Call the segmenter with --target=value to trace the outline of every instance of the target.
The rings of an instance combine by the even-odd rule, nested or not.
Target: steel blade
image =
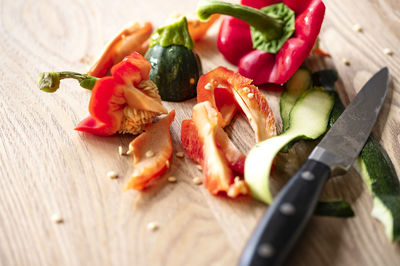
[[[378,72],[368,81],[341,115],[333,126],[328,132],[308,158],[319,161],[329,166],[334,175],[343,172],[339,170],[348,170],[361,151],[375,123],[386,96],[389,80],[389,72],[387,66]]]

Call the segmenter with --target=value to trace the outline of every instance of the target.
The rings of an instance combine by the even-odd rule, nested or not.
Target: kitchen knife
[[[285,186],[268,209],[253,233],[242,254],[239,262],[240,266],[256,265],[271,266],[281,265],[303,230],[314,210],[318,199],[324,185],[329,176],[345,173],[350,168],[362,149],[374,125],[386,97],[389,79],[389,70],[385,67],[378,72],[368,81],[342,114],[318,145],[312,152],[305,163]]]

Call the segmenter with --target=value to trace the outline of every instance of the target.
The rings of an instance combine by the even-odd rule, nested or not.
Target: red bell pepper
[[[219,13],[230,15],[223,19],[219,33],[218,40],[218,48],[227,60],[239,67],[239,73],[253,80],[255,84],[272,83],[283,84],[291,77],[304,61],[311,51],[319,33],[325,13],[325,6],[321,0],[285,0],[281,1],[273,0],[242,0],[242,4],[246,6],[234,4],[221,3],[217,1],[206,1],[199,5],[198,13],[200,18],[207,18],[210,14]],[[265,43],[268,39],[274,39],[278,40],[282,36],[282,28],[285,28],[287,24],[283,26],[280,20],[270,16],[256,9],[283,3],[295,13],[294,32],[288,39],[283,42],[281,47],[277,51],[269,52],[264,49],[258,49],[258,44],[251,40],[253,32],[258,31],[266,38]],[[278,33],[278,37],[272,35]],[[270,32],[265,31],[270,28]]]
[[[141,54],[134,52],[112,67],[111,72],[112,76],[104,77],[100,79],[85,74],[81,74],[70,72],[48,72],[41,74],[39,81],[39,87],[46,92],[53,92],[57,90],[61,79],[66,78],[72,78],[77,79],[82,87],[92,90],[89,106],[90,116],[79,123],[75,130],[77,130],[97,135],[106,136],[112,135],[118,132],[137,134],[143,130],[145,125],[152,122],[152,118],[162,114],[166,114],[167,110],[162,104],[157,88],[153,82],[149,81],[150,64]]]
[[[266,99],[259,91],[257,87],[252,84],[252,80],[244,77],[224,67],[219,67],[200,77],[197,87],[197,102],[209,101],[213,107],[217,109],[221,114],[223,122],[222,125],[223,127],[229,124],[237,110],[240,109],[245,113],[255,133],[256,141],[259,142],[277,134],[276,131],[275,119]]]
[[[145,128],[145,132],[133,140],[129,145],[130,150],[128,152],[129,154],[133,153],[134,157],[134,168],[133,173],[128,183],[125,187],[125,190],[131,189],[142,190],[148,187],[151,183],[153,181],[159,177],[166,171],[169,166],[169,161],[172,156],[173,149],[170,132],[170,128],[175,116],[175,110],[172,110],[169,114],[155,123],[148,124]]]
[[[203,176],[205,185],[210,192],[214,194],[224,192],[230,197],[235,197],[241,194],[248,194],[248,187],[239,176],[243,176],[245,157],[229,139],[228,135],[224,132],[223,127],[229,124],[236,111],[241,109],[246,115],[255,133],[257,142],[261,141],[276,134],[275,120],[272,111],[269,107],[266,99],[258,90],[256,86],[252,85],[252,80],[223,67],[219,67],[200,77],[197,87],[197,99],[199,103],[193,108],[192,120],[183,120],[181,128],[181,140],[183,148],[190,158],[203,166]]]

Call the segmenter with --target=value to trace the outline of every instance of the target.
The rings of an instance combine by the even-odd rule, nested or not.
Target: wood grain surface
[[[0,222],[0,265],[8,266],[23,265],[235,265],[242,249],[266,207],[250,198],[229,199],[210,195],[204,187],[193,185],[192,178],[202,174],[188,158],[181,159],[174,156],[170,170],[154,187],[144,192],[122,191],[132,169],[132,158],[118,156],[118,145],[127,146],[133,136],[97,137],[76,132],[72,129],[86,115],[90,92],[81,89],[75,81],[65,81],[58,93],[46,94],[37,89],[36,82],[39,72],[65,70],[86,71],[109,39],[131,20],[152,21],[155,26],[161,25],[175,11],[186,15],[195,11],[196,1],[162,0],[139,1],[105,0],[0,0]],[[336,87],[345,103],[349,102],[367,79],[382,66],[388,66],[392,75],[391,90],[373,133],[387,150],[400,174],[400,2],[396,0],[325,0],[327,12],[321,35],[321,45],[333,58],[312,58],[306,63],[314,70],[332,67],[338,70],[340,77]],[[290,256],[287,265],[400,265],[400,246],[389,242],[385,235],[383,226],[370,215],[372,200],[360,177],[353,170],[345,176],[328,181],[323,197],[347,199],[355,209],[356,217],[349,219],[313,217],[300,241]],[[196,49],[201,56],[205,73],[220,64],[236,69],[225,61],[216,48],[217,24],[206,39],[196,45]],[[238,116],[228,131],[231,138],[244,153],[254,144],[253,134],[250,127],[242,116]],[[180,151],[180,122],[191,116],[191,110],[195,100],[182,103],[165,103],[168,108],[178,110],[172,131],[175,152]],[[278,118],[278,93],[267,93]],[[112,181],[105,174],[111,170],[118,172],[121,177]],[[149,222],[157,222],[160,228],[153,233],[146,228]],[[64,220],[57,225],[50,217],[58,212]],[[169,184],[165,177],[170,175],[177,176],[177,184]],[[363,27],[363,33],[355,32],[352,28],[355,23]],[[392,49],[394,53],[391,57],[383,52],[384,47]],[[342,59],[347,59],[351,65],[346,66]]]

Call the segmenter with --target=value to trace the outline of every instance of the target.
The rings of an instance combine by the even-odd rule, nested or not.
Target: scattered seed
[[[147,158],[153,157],[154,156],[154,152],[151,150],[150,150],[146,152],[145,155]]]
[[[52,215],[51,218],[51,219],[53,222],[58,224],[63,222],[63,219],[59,213],[56,213]]]
[[[195,83],[195,79],[194,78],[190,78],[189,82],[191,83],[189,84],[194,84]]]
[[[250,99],[254,98],[254,93],[249,93],[248,92],[247,97]]]
[[[246,87],[244,87],[243,90],[245,93],[249,93],[250,92],[250,88]]]
[[[170,166],[170,161],[168,159],[166,162],[166,167],[169,168]]]
[[[212,84],[211,83],[207,83],[205,86],[206,91],[207,90],[211,90],[212,88]]]
[[[201,165],[196,165],[197,168],[201,171],[203,169]]]
[[[158,224],[154,222],[151,222],[147,224],[147,229],[154,232],[155,231],[159,229],[159,225]]]
[[[169,176],[171,177],[168,177],[168,181],[171,183],[173,183],[177,182],[177,178],[173,176]]]
[[[134,151],[132,146],[130,144],[129,146],[129,150],[125,153],[128,155],[129,155],[133,154],[133,150]]]
[[[125,155],[124,150],[123,152],[123,148],[124,147],[120,146],[118,148],[119,155],[121,156]]]
[[[192,180],[195,185],[201,185],[202,183],[202,179],[199,177],[194,177],[196,178],[192,178],[194,179]]]
[[[359,33],[363,32],[363,29],[361,25],[357,24],[353,25],[353,30],[356,32],[361,32]]]
[[[107,175],[110,179],[114,179],[118,178],[118,174],[117,173],[113,171],[109,171],[107,174]]]
[[[176,157],[181,158],[185,157],[184,156],[184,153],[182,152],[177,152],[176,155]]]
[[[342,60],[345,65],[348,66],[350,65],[350,61],[348,59],[344,58]]]
[[[383,49],[384,54],[391,56],[393,55],[393,51],[389,48],[384,48],[386,49]]]

